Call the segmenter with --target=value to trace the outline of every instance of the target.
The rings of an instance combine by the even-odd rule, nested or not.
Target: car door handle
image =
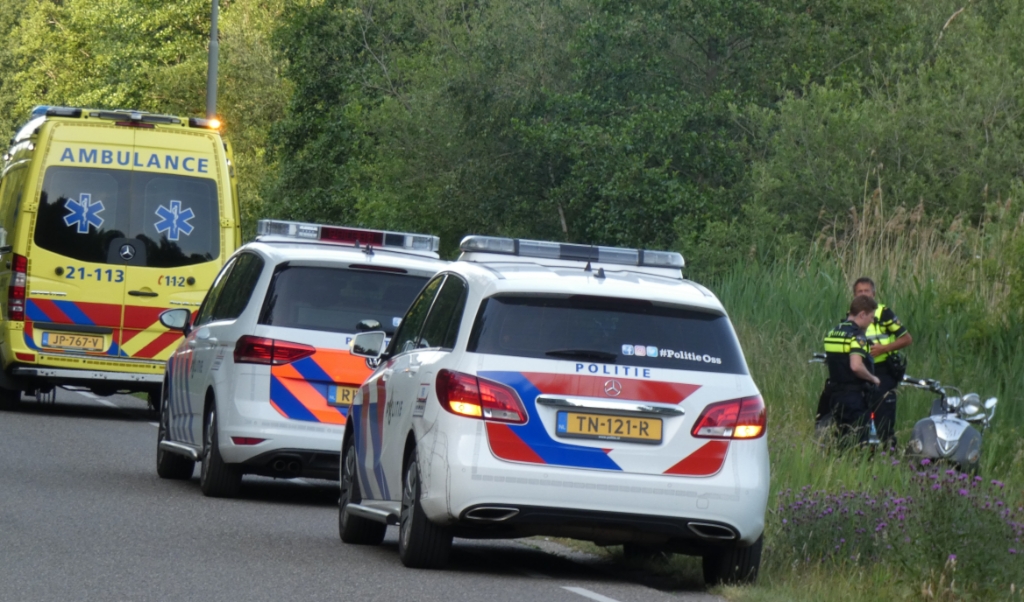
[[[132,296],[147,297],[157,297],[158,293],[150,291],[132,290],[127,293]]]

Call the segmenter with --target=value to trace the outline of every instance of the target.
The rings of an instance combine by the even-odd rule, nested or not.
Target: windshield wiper
[[[608,362],[614,362],[617,358],[616,354],[599,350],[583,349],[553,349],[545,352],[545,355],[559,357],[598,360]]]

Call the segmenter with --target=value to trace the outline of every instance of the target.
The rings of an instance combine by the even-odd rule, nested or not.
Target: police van
[[[0,286],[7,291],[0,305],[0,406],[17,402],[22,392],[46,393],[55,386],[76,385],[102,395],[120,391],[159,392],[166,360],[182,335],[161,325],[158,314],[170,308],[197,308],[224,262],[241,243],[230,148],[220,134],[218,121],[136,112],[41,106],[33,110],[29,121],[16,133],[4,158],[0,191]]]

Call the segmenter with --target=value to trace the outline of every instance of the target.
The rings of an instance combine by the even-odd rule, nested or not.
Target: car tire
[[[754,544],[748,547],[734,547],[719,549],[712,552],[705,553],[702,558],[702,564],[704,580],[708,587],[725,584],[751,584],[756,581],[760,567],[763,545],[763,534]]]
[[[361,495],[356,471],[357,467],[356,451],[354,441],[351,436],[346,436],[339,471],[339,484],[340,488],[339,507],[339,535],[342,541],[348,544],[365,545],[378,545],[383,541],[388,525],[361,517],[352,515],[346,515],[346,506],[351,503],[356,504],[361,503]]]
[[[403,476],[401,515],[399,529],[399,556],[405,567],[433,569],[443,568],[447,563],[451,551],[453,535],[451,529],[431,522],[424,513],[420,502],[421,488],[417,455],[414,449],[408,460]]]
[[[170,418],[169,413],[168,401],[165,397],[161,403],[158,428],[156,464],[158,476],[163,479],[182,480],[190,480],[194,472],[195,460],[161,449],[160,444],[167,439]]]
[[[200,487],[204,495],[211,497],[229,498],[236,497],[240,491],[242,472],[238,467],[225,463],[219,452],[219,447],[216,410],[212,404],[205,417],[203,458],[200,475]]]
[[[0,410],[7,411],[14,410],[20,406],[22,392],[19,390],[13,390],[0,387]]]

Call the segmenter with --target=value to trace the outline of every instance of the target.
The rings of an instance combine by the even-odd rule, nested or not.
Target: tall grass
[[[753,375],[768,404],[773,502],[769,515],[762,588],[735,596],[754,599],[772,599],[773,591],[783,598],[807,599],[807,580],[826,580],[817,589],[829,592],[830,583],[839,588],[856,573],[884,589],[835,595],[831,599],[947,598],[982,597],[1024,586],[1024,566],[1011,557],[997,570],[979,569],[953,577],[945,556],[902,556],[898,564],[882,552],[879,567],[839,561],[828,555],[794,550],[792,529],[782,524],[790,502],[809,491],[902,495],[918,488],[916,471],[892,463],[902,454],[868,459],[855,453],[840,457],[819,448],[813,441],[813,415],[826,373],[823,366],[806,362],[812,352],[819,351],[824,333],[846,315],[854,279],[866,275],[876,280],[879,300],[894,308],[915,339],[908,351],[909,373],[1000,398],[996,416],[983,441],[981,474],[1007,483],[1004,504],[1024,504],[1024,326],[1021,319],[1021,268],[1024,264],[1024,204],[1011,199],[991,204],[985,216],[975,222],[931,219],[919,208],[887,210],[877,190],[859,209],[824,232],[808,249],[769,265],[743,264],[710,282],[728,310],[740,336]],[[900,392],[896,432],[903,445],[914,423],[927,414],[932,394],[903,388]],[[977,554],[978,541],[1007,535],[994,532],[948,541],[949,555]],[[999,530],[1000,521],[990,521],[974,528]],[[823,536],[807,526],[807,541]],[[972,567],[996,566],[987,560]],[[956,501],[952,498],[935,507],[944,507]]]

